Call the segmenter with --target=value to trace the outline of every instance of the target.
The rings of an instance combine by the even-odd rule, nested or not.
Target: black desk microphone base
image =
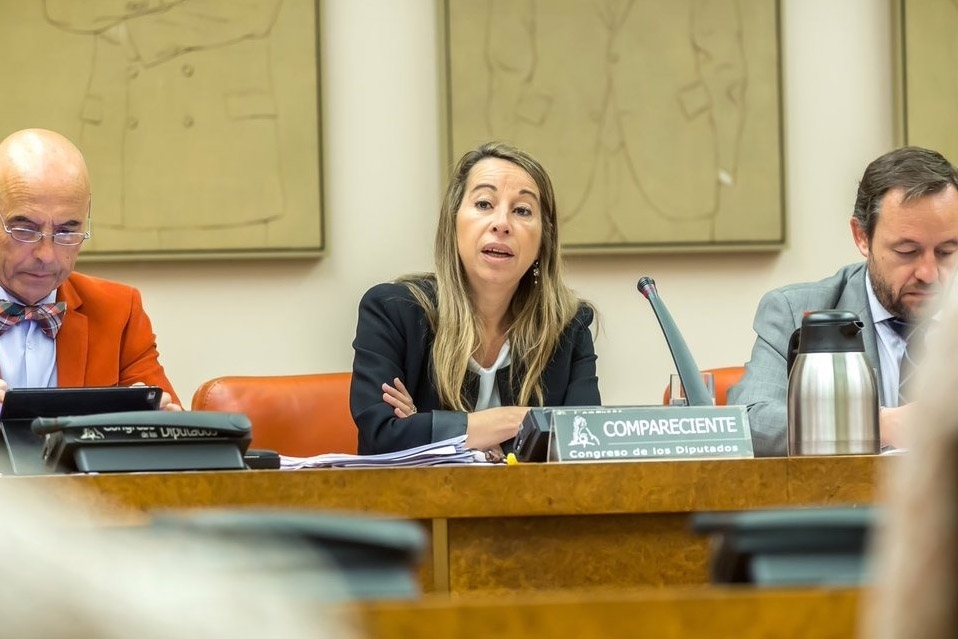
[[[246,468],[240,449],[234,443],[179,443],[171,446],[149,446],[121,445],[77,448],[73,455],[74,463],[66,466],[75,466],[77,472],[128,472],[132,470],[140,472],[191,470],[241,470]],[[58,466],[63,464],[61,459]]]

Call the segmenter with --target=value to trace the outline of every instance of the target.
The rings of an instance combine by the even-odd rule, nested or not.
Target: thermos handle
[[[853,337],[857,335],[862,331],[864,327],[864,323],[860,320],[858,321],[851,322],[842,326],[840,331],[842,335],[849,337]]]
[[[789,339],[787,351],[787,363],[786,376],[790,375],[794,363],[798,353],[801,329],[798,328],[794,330]]]

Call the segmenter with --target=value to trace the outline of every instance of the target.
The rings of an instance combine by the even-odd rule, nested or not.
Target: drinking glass
[[[669,396],[669,405],[687,405],[687,401],[684,387],[678,374],[674,373],[670,375]],[[702,372],[701,376],[711,398],[713,406],[715,403],[715,394],[714,377],[711,372]]]

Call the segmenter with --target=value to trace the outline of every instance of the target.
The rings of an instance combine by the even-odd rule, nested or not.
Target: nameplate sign
[[[549,459],[556,461],[591,461],[663,459],[750,458],[754,455],[745,406],[637,406],[633,407],[551,408],[551,431]]]

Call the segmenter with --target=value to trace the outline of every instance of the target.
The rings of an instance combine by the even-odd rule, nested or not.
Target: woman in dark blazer
[[[509,450],[528,406],[587,406],[600,404],[592,333],[593,307],[577,298],[562,280],[554,190],[544,168],[527,154],[503,144],[489,143],[467,153],[459,162],[444,197],[435,242],[436,273],[408,276],[369,289],[360,303],[350,399],[352,413],[359,430],[359,453],[370,454],[400,450],[465,434],[467,447],[484,450]]]

